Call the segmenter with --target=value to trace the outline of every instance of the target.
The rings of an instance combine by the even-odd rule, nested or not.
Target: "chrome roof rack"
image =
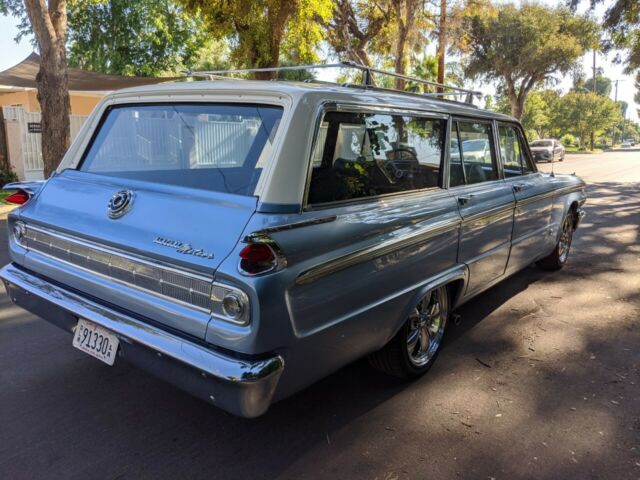
[[[346,68],[358,70],[363,74],[360,84],[342,83],[343,86],[382,90],[415,95],[416,92],[377,87],[374,78],[373,74],[393,77],[420,84],[429,87],[434,87],[438,91],[418,93],[423,96],[445,99],[451,96],[455,98],[463,95],[465,103],[473,105],[473,97],[481,98],[481,92],[431,81],[370,67],[352,62],[343,61],[338,63],[275,67],[201,71],[186,70],[180,73],[190,76],[207,78],[211,80],[225,78],[237,74],[269,72],[297,71],[317,69]],[[320,83],[336,83],[321,81],[316,82]],[[316,80],[305,80],[312,83]]]

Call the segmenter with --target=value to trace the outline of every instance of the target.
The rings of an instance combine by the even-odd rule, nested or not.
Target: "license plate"
[[[79,319],[73,340],[73,346],[86,353],[110,365],[114,364],[115,359],[119,344],[119,340],[114,334],[90,321],[83,319]]]

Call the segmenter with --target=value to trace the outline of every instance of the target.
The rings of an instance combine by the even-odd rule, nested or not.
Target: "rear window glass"
[[[252,195],[273,142],[282,114],[282,108],[273,106],[236,104],[163,104],[159,105],[133,105],[113,107],[107,113],[98,132],[84,158],[79,170],[92,173],[243,195]]]

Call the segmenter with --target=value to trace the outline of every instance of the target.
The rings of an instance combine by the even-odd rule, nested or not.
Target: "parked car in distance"
[[[563,161],[565,154],[565,148],[558,140],[552,139],[541,139],[530,142],[530,147],[533,157],[536,162],[543,161],[553,162],[554,161]]]
[[[635,142],[631,140],[626,140],[620,145],[624,148],[634,147]]]
[[[429,94],[412,94],[376,88],[371,81],[357,86],[271,81],[218,80],[161,84],[108,94],[94,111],[54,175],[43,184],[12,185],[23,204],[8,217],[10,262],[0,273],[12,302],[71,333],[73,346],[107,364],[129,362],[236,416],[253,417],[263,414],[273,402],[286,397],[365,355],[377,369],[403,379],[417,378],[434,365],[452,310],[535,261],[543,269],[558,270],[567,262],[573,234],[584,214],[585,183],[575,176],[538,172],[520,124],[513,118]],[[354,65],[369,79],[377,71]],[[443,85],[455,93],[470,95],[477,93]]]

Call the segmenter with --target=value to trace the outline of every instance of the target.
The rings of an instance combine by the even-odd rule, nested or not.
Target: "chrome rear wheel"
[[[560,269],[566,264],[569,254],[576,223],[576,214],[574,210],[569,210],[566,215],[562,224],[559,238],[555,247],[551,254],[537,262],[540,267],[546,270],[556,270]]]
[[[409,312],[407,320],[392,340],[380,350],[370,355],[369,360],[374,367],[390,375],[405,379],[415,378],[425,373],[435,361],[441,346],[449,314],[449,292],[447,286],[441,286],[431,290],[421,297]]]
[[[562,227],[562,231],[559,239],[558,246],[558,253],[559,261],[564,264],[568,257],[572,240],[573,235],[574,225],[573,215],[567,215],[563,223]]]
[[[417,367],[422,367],[429,362],[440,347],[446,324],[448,306],[442,304],[443,296],[443,289],[434,289],[426,294],[414,308],[409,316],[408,324],[409,326],[407,336],[407,352],[411,363]],[[444,295],[446,301],[446,292]]]

